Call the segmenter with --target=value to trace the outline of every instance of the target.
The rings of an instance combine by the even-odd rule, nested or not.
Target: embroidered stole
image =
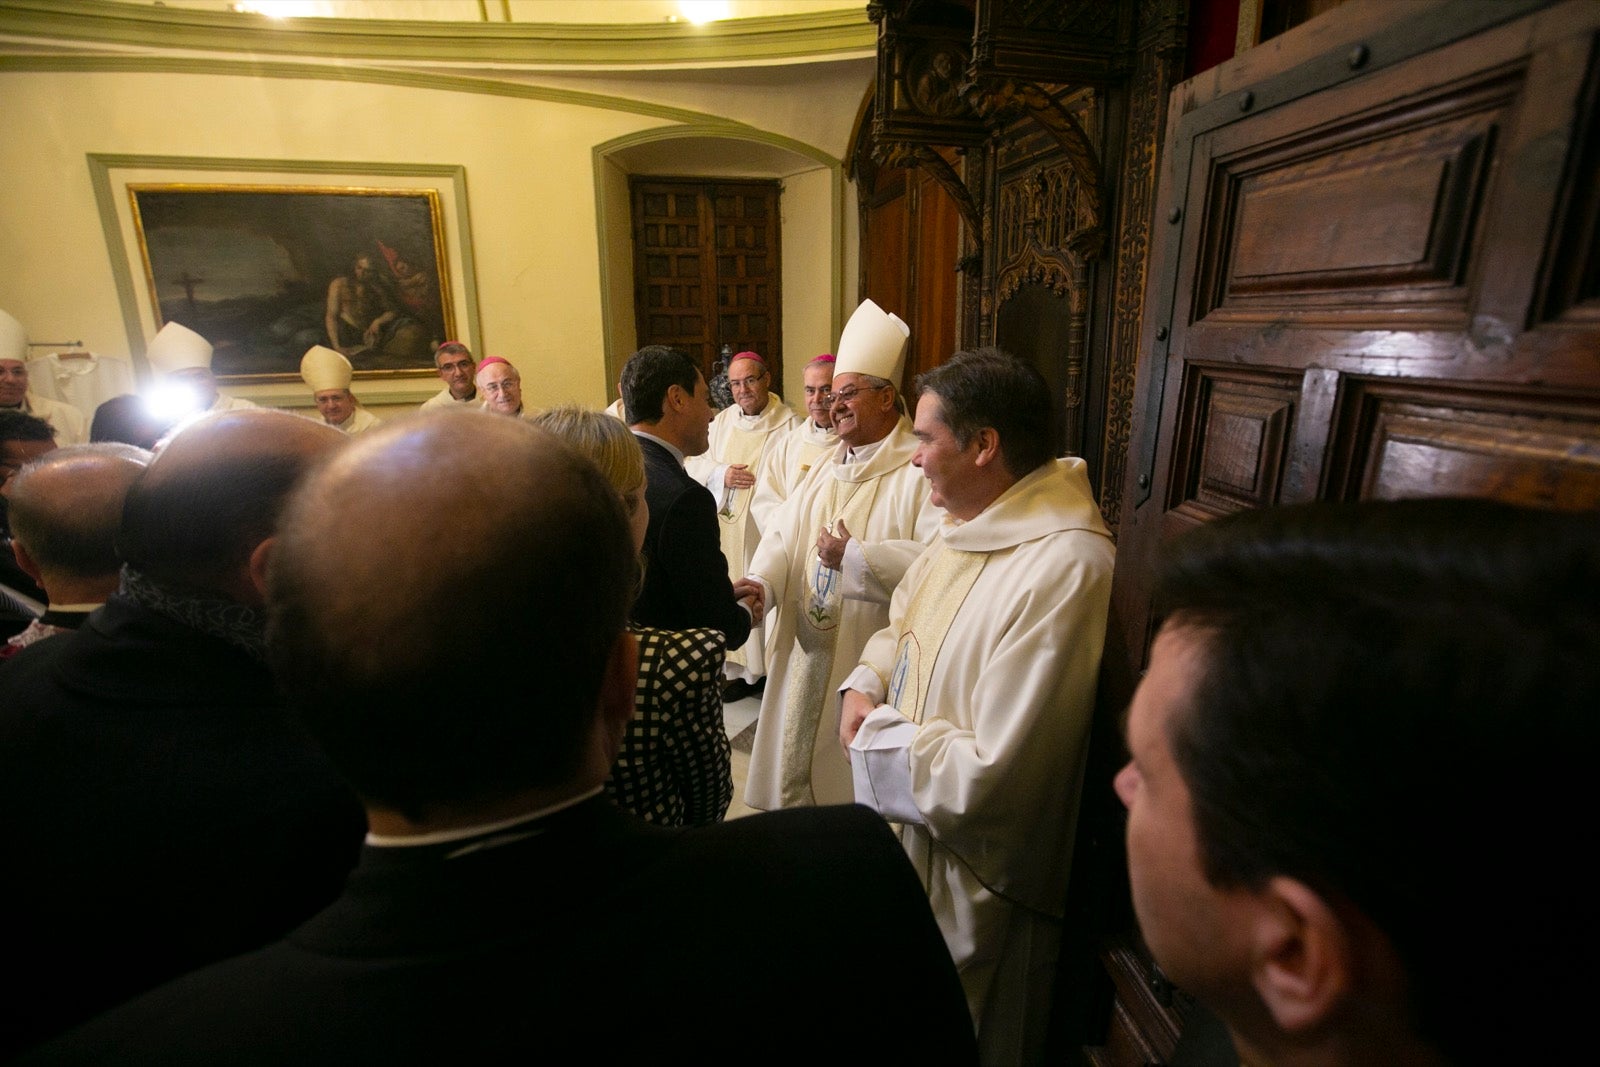
[[[719,512],[721,548],[728,564],[730,580],[735,582],[744,575],[747,560],[746,549],[749,533],[748,509],[755,489],[735,489],[724,486]],[[769,434],[762,432],[746,432],[736,428],[729,433],[724,443],[721,461],[730,464],[746,464],[755,474]],[[727,650],[726,663],[747,666],[744,646]]]
[[[886,702],[915,723],[922,723],[932,673],[947,634],[990,556],[988,552],[973,552],[950,548],[941,540],[932,551],[934,555],[907,609],[887,690]]]
[[[806,551],[802,573],[804,584],[799,600],[795,633],[784,697],[783,731],[779,782],[781,808],[815,805],[811,776],[817,735],[825,706],[832,695],[830,684],[843,602],[841,591],[842,574],[821,564],[815,537]],[[818,533],[823,525],[842,519],[850,531],[866,531],[881,478],[856,483],[841,480],[829,473],[831,485],[818,497],[822,506],[809,509],[809,529]]]

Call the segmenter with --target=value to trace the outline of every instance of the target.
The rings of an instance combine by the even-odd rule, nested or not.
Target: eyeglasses
[[[765,374],[760,374],[736,380],[730,380],[729,384],[731,388],[752,388],[765,378]]]
[[[509,392],[520,387],[520,382],[515,380],[507,380],[485,383],[482,387],[486,392],[493,393]]]
[[[831,404],[835,406],[852,402],[861,392],[881,390],[890,387],[886,385],[871,385],[863,387],[851,387],[832,393],[831,398]]]
[[[804,395],[808,398],[819,398],[825,402],[830,401],[833,394],[831,388],[827,386],[821,387],[804,387]]]
[[[463,360],[456,362],[447,362],[439,365],[439,370],[446,373],[465,372],[470,372],[473,365],[470,361]]]

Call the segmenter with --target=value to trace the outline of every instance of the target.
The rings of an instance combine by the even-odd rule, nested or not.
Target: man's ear
[[[265,604],[267,584],[267,573],[271,555],[275,544],[276,536],[269,536],[252,551],[248,563],[248,571],[250,584],[255,591],[258,603]]]
[[[1354,990],[1360,965],[1355,937],[1337,911],[1319,894],[1297,879],[1278,876],[1256,895],[1251,941],[1251,980],[1259,998],[1281,1031],[1292,1034],[1312,1029],[1331,1018]]]
[[[20,569],[24,571],[36,583],[42,585],[42,574],[37,565],[20,541],[13,538],[10,543],[14,557]]]
[[[1001,459],[999,433],[993,428],[985,427],[977,431],[973,438],[977,448],[974,461],[977,466],[986,466]]]

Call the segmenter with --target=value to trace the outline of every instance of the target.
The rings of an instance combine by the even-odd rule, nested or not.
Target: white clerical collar
[[[376,847],[395,848],[429,846],[504,832],[574,806],[599,794],[603,787],[597,785],[593,789],[543,808],[495,822],[450,829],[412,836],[380,835],[368,832],[366,844]]]
[[[52,602],[47,605],[47,611],[58,613],[89,613],[103,606],[104,600],[95,602],[75,603],[60,604]]]
[[[633,429],[633,433],[637,436],[645,438],[655,442],[669,451],[681,468],[685,463],[684,452],[669,442],[651,433],[637,429]]]
[[[867,462],[880,449],[887,438],[872,443],[857,447],[848,448],[844,459],[845,463]]]

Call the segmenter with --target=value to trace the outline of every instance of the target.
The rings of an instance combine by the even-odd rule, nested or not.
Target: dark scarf
[[[202,633],[228,642],[259,661],[265,662],[265,616],[257,609],[213,595],[174,587],[142,574],[126,564],[122,569],[118,594],[145,608]]]

